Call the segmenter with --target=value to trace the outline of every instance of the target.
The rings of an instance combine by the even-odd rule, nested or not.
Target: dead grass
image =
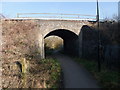
[[[99,27],[101,35],[101,39],[104,45],[105,44],[118,45],[120,45],[120,34],[119,30],[120,26],[119,26],[118,22],[113,22],[107,21],[103,23],[100,23],[100,27]],[[97,28],[97,26],[94,27]]]
[[[50,80],[52,80],[53,79],[49,77],[51,76],[50,73],[52,72],[49,67],[49,66],[50,63],[48,61],[47,66],[41,62],[37,62],[40,61],[39,54],[37,50],[38,46],[36,43],[37,42],[38,30],[39,30],[37,26],[37,22],[34,20],[13,21],[9,20],[5,21],[6,20],[2,20],[2,37],[3,41],[2,50],[2,62],[3,60],[2,69],[2,87],[5,88],[29,88],[27,87],[34,88],[46,88],[48,87],[46,82],[49,81],[51,84]],[[22,58],[25,58],[29,63],[29,72],[26,74],[21,74],[21,72],[20,68],[16,66],[16,62],[20,62]],[[53,65],[55,64],[54,62]]]

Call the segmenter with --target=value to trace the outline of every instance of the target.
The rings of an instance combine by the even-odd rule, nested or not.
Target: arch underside
[[[55,30],[47,34],[44,38],[54,35],[59,37],[63,39],[64,44],[63,45],[64,53],[75,56],[78,56],[78,35],[77,35],[73,32],[68,30],[62,29],[57,29],[59,30]]]

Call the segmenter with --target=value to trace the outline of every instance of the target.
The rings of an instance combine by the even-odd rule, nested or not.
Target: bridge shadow
[[[44,39],[50,36],[56,36],[60,37],[63,41],[63,45],[61,49],[62,51],[62,53],[74,56],[78,56],[78,45],[79,47],[78,42],[78,35],[77,35],[73,32],[69,30],[63,29],[58,29],[56,30],[55,30],[47,34],[44,38]],[[60,49],[58,50],[54,50],[56,53],[56,51],[60,51]]]
[[[81,29],[80,33],[79,34],[79,38],[80,42],[79,49],[80,53],[79,53],[82,59],[83,58],[92,59],[96,59],[98,55],[98,46],[97,48],[98,42],[98,34],[97,30],[96,30],[93,28],[87,25],[84,25]]]

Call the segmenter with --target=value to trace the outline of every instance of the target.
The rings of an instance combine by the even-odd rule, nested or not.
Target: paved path
[[[63,72],[64,76],[63,74],[64,80],[65,89],[66,88],[99,88],[95,79],[91,76],[89,72],[81,66],[75,62],[69,57],[62,54],[55,54],[55,56],[61,64],[62,70],[63,68]]]

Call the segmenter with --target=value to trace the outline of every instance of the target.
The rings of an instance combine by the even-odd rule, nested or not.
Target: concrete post
[[[45,59],[45,54],[44,43],[44,38],[42,36],[42,54],[41,58],[44,59]]]
[[[40,58],[43,59],[45,58],[44,49],[44,39],[42,34],[39,34],[38,39],[38,51],[40,54]]]

